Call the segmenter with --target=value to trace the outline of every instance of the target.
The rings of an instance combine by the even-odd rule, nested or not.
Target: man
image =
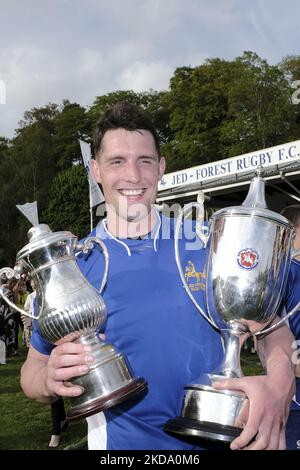
[[[287,449],[292,450],[300,450],[300,361],[299,354],[300,332],[300,315],[294,315],[289,320],[289,326],[296,339],[294,346],[295,346],[293,356],[296,367],[295,371],[296,381],[296,393],[293,399],[286,429],[286,433]],[[286,305],[282,314],[286,313],[285,310],[290,311],[295,305],[299,296],[298,292],[300,288],[300,255],[297,255],[297,252],[300,248],[300,205],[295,204],[287,207],[281,212],[295,227],[295,237],[293,247],[295,251],[295,255],[292,261],[292,269],[294,273],[293,281],[289,287],[291,291],[289,296],[289,300]]]
[[[166,434],[163,430],[163,423],[179,414],[185,386],[204,372],[213,370],[221,360],[223,353],[219,335],[196,311],[182,287],[174,256],[174,228],[172,220],[158,214],[154,206],[158,182],[165,170],[165,160],[160,154],[159,139],[152,123],[142,110],[127,103],[120,103],[105,113],[96,128],[94,143],[96,160],[92,162],[92,173],[102,187],[107,205],[107,218],[97,227],[96,234],[104,239],[110,255],[109,277],[103,296],[109,312],[105,332],[107,339],[126,355],[136,375],[145,377],[148,382],[148,393],[89,418],[89,449],[200,449],[186,440]],[[215,387],[243,390],[251,401],[250,410],[245,410],[240,419],[245,425],[243,432],[231,445],[231,449],[246,448],[257,449],[285,447],[284,427],[294,385],[294,374],[290,359],[292,335],[285,326],[266,337],[263,341],[267,376],[225,380]],[[53,402],[60,396],[74,396],[82,394],[82,388],[66,386],[65,382],[88,371],[93,360],[88,347],[73,343],[66,343],[54,348],[35,329],[26,361],[22,369],[21,385],[28,396],[41,402]],[[79,267],[95,287],[99,289],[104,260],[97,248],[89,254],[78,257]],[[204,259],[204,249],[187,249],[187,233],[180,241],[184,267],[194,265],[200,280]]]

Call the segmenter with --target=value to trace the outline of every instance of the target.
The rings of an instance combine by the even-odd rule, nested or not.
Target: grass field
[[[20,369],[28,351],[24,348],[20,348],[20,355],[16,357],[8,357],[6,365],[0,365],[0,410],[1,414],[0,437],[0,450],[23,449],[34,450],[41,449],[48,449],[48,443],[50,439],[51,431],[51,418],[50,407],[32,401],[26,398],[20,387],[19,381],[20,377]],[[80,421],[71,423],[62,434],[61,441],[59,449],[79,444],[81,448],[85,445],[82,440],[86,435],[86,423],[84,419]],[[66,410],[70,405],[66,400]]]
[[[51,422],[50,407],[36,403],[26,398],[21,390],[19,382],[20,376],[20,369],[28,351],[24,348],[20,348],[20,356],[14,357],[8,357],[6,365],[0,365],[0,409],[1,415],[0,424],[0,450],[43,450],[48,449],[48,444],[51,432]],[[81,449],[86,448],[86,420],[82,420],[71,423],[62,434],[60,446],[57,449]],[[262,370],[256,355],[252,355],[243,351],[242,358],[242,365],[245,375],[250,375],[261,374]],[[66,399],[66,410],[70,405]]]

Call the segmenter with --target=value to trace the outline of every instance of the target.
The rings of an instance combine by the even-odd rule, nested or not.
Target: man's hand
[[[71,342],[66,342],[54,348],[50,355],[46,366],[44,372],[45,393],[51,396],[65,396],[72,397],[81,395],[84,391],[83,388],[68,382],[72,378],[86,374],[93,363],[93,359],[90,346],[86,345],[78,344]]]
[[[65,342],[54,348],[49,356],[39,352],[30,344],[27,358],[21,369],[21,385],[24,392],[29,398],[34,399],[42,403],[51,403],[56,400],[58,396],[77,396],[83,393],[82,387],[73,385],[67,382],[72,378],[86,374],[93,362],[90,346],[72,342]]]
[[[241,434],[231,443],[230,448],[233,450],[243,449],[244,450],[260,450],[264,449],[271,450],[281,450],[285,449],[285,427],[289,412],[289,408],[294,391],[295,384],[292,372],[282,377],[268,375],[264,376],[250,376],[237,379],[226,379],[213,383],[214,388],[220,390],[225,389],[243,391],[248,398],[237,420],[236,425],[243,428]]]

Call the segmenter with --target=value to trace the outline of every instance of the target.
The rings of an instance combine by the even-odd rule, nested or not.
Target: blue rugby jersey
[[[285,306],[283,314],[290,312],[296,305],[300,300],[300,264],[298,260],[292,259],[291,266],[286,291],[284,298],[284,304]],[[300,338],[300,310],[288,320],[290,328],[295,337],[298,342],[298,350],[300,346],[299,344]],[[295,398],[292,403],[291,409],[300,411],[300,378],[296,378],[296,394]],[[300,429],[299,431],[299,440],[300,438]],[[296,348],[295,350],[295,357],[296,355]]]
[[[300,378],[296,378],[296,392],[290,408],[290,413],[286,427],[286,444],[288,450],[300,450]],[[284,301],[284,306],[282,314],[283,315],[291,311],[300,300],[300,264],[297,260],[293,259],[291,265]],[[288,320],[290,328],[296,339],[296,344],[299,350],[300,330],[300,312],[298,311]],[[296,360],[297,353],[295,347],[294,354]]]
[[[212,371],[221,361],[223,352],[219,335],[197,311],[183,288],[174,257],[174,229],[172,220],[163,216],[148,238],[142,240],[116,239],[108,233],[103,222],[98,227],[97,233],[104,241],[108,249],[110,262],[108,280],[103,295],[107,307],[108,315],[105,331],[107,341],[112,343],[127,357],[135,375],[144,377],[148,383],[147,395],[129,400],[120,405],[105,411],[105,422],[102,430],[106,433],[105,439],[99,435],[108,450],[125,449],[192,449],[197,447],[164,433],[163,428],[166,421],[179,415],[184,394],[184,387],[195,379],[203,372]],[[187,233],[180,243],[182,264],[190,287],[203,307],[203,292],[205,284],[203,268],[205,250],[201,249],[201,243],[187,240],[191,235]],[[78,256],[78,264],[83,273],[95,288],[99,289],[103,271],[104,261],[99,248],[95,247],[89,254]],[[32,340],[32,345],[43,354],[49,354],[52,347],[35,330]],[[186,226],[191,227],[187,221]]]

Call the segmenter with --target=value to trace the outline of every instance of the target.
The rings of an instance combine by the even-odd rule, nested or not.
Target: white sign
[[[0,81],[0,104],[6,104],[6,89],[5,82],[1,80]]]
[[[295,161],[300,160],[300,140],[245,154],[235,157],[214,162],[167,174],[160,180],[158,187],[158,191],[166,190],[172,188],[180,186],[185,186],[193,183],[207,181],[213,179],[220,178],[225,176],[238,174],[247,171],[252,171],[260,167],[266,168],[272,166]]]

